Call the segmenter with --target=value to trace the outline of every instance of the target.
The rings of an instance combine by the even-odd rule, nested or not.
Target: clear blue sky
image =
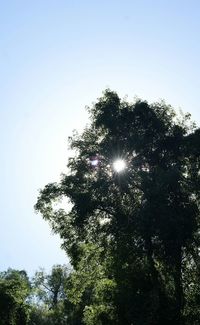
[[[68,155],[67,146],[67,138],[74,128],[81,129],[87,120],[84,107],[96,100],[107,86],[116,91],[122,96],[128,95],[128,99],[132,100],[135,95],[153,102],[162,98],[177,108],[191,112],[195,121],[200,122],[199,100],[200,78],[200,2],[192,0],[188,1],[180,0],[90,0],[40,0],[30,1],[0,1],[0,150],[1,154],[0,163],[1,177],[0,200],[0,271],[9,267],[24,268],[31,273],[41,265],[48,269],[54,264],[68,262],[65,254],[61,251],[59,237],[52,236],[48,224],[43,221],[40,215],[36,215],[33,209],[39,188],[50,182],[58,179],[61,172],[65,170]]]

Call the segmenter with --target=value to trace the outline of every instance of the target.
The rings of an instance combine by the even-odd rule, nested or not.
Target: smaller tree
[[[28,304],[28,300],[30,296],[31,292],[31,285],[27,275],[25,271],[20,271],[12,269],[8,269],[7,271],[0,273],[0,313],[1,325],[15,324],[16,325],[23,325],[28,324],[28,322],[30,311],[30,305]]]
[[[33,281],[34,293],[34,297],[36,301],[36,306],[37,306],[33,312],[32,318],[41,318],[41,314],[43,318],[42,324],[65,324],[66,315],[65,308],[65,303],[66,297],[65,288],[66,284],[69,274],[69,270],[66,266],[58,265],[53,265],[52,269],[50,274],[48,274],[42,269],[36,272]]]

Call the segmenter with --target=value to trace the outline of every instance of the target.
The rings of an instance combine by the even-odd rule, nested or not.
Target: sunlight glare
[[[114,170],[119,173],[120,172],[124,170],[126,166],[126,164],[124,160],[120,159],[119,159],[115,161],[114,160],[113,166]]]

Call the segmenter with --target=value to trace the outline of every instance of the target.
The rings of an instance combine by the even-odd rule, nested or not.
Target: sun
[[[125,161],[121,159],[117,159],[117,160],[113,162],[113,166],[114,170],[118,173],[123,171],[126,167],[126,165]]]

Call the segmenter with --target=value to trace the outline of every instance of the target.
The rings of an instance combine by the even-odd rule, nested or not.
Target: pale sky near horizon
[[[151,102],[164,99],[177,109],[181,108],[184,112],[189,111],[196,122],[200,122],[199,98],[200,80],[200,2],[192,0],[188,1],[180,0],[90,0],[66,0],[2,1],[0,3],[0,146],[1,157],[0,162],[1,177],[0,200],[0,271],[11,267],[19,269],[25,269],[31,274],[40,266],[48,269],[54,264],[66,264],[68,259],[60,248],[60,241],[58,237],[52,236],[50,228],[40,215],[35,215],[33,207],[37,198],[38,190],[48,183],[59,179],[59,174],[65,170],[68,155],[67,140],[73,129],[82,129],[87,121],[87,116],[84,107],[93,103],[107,87],[118,92],[121,97],[128,95],[128,100],[132,100],[136,95]]]

